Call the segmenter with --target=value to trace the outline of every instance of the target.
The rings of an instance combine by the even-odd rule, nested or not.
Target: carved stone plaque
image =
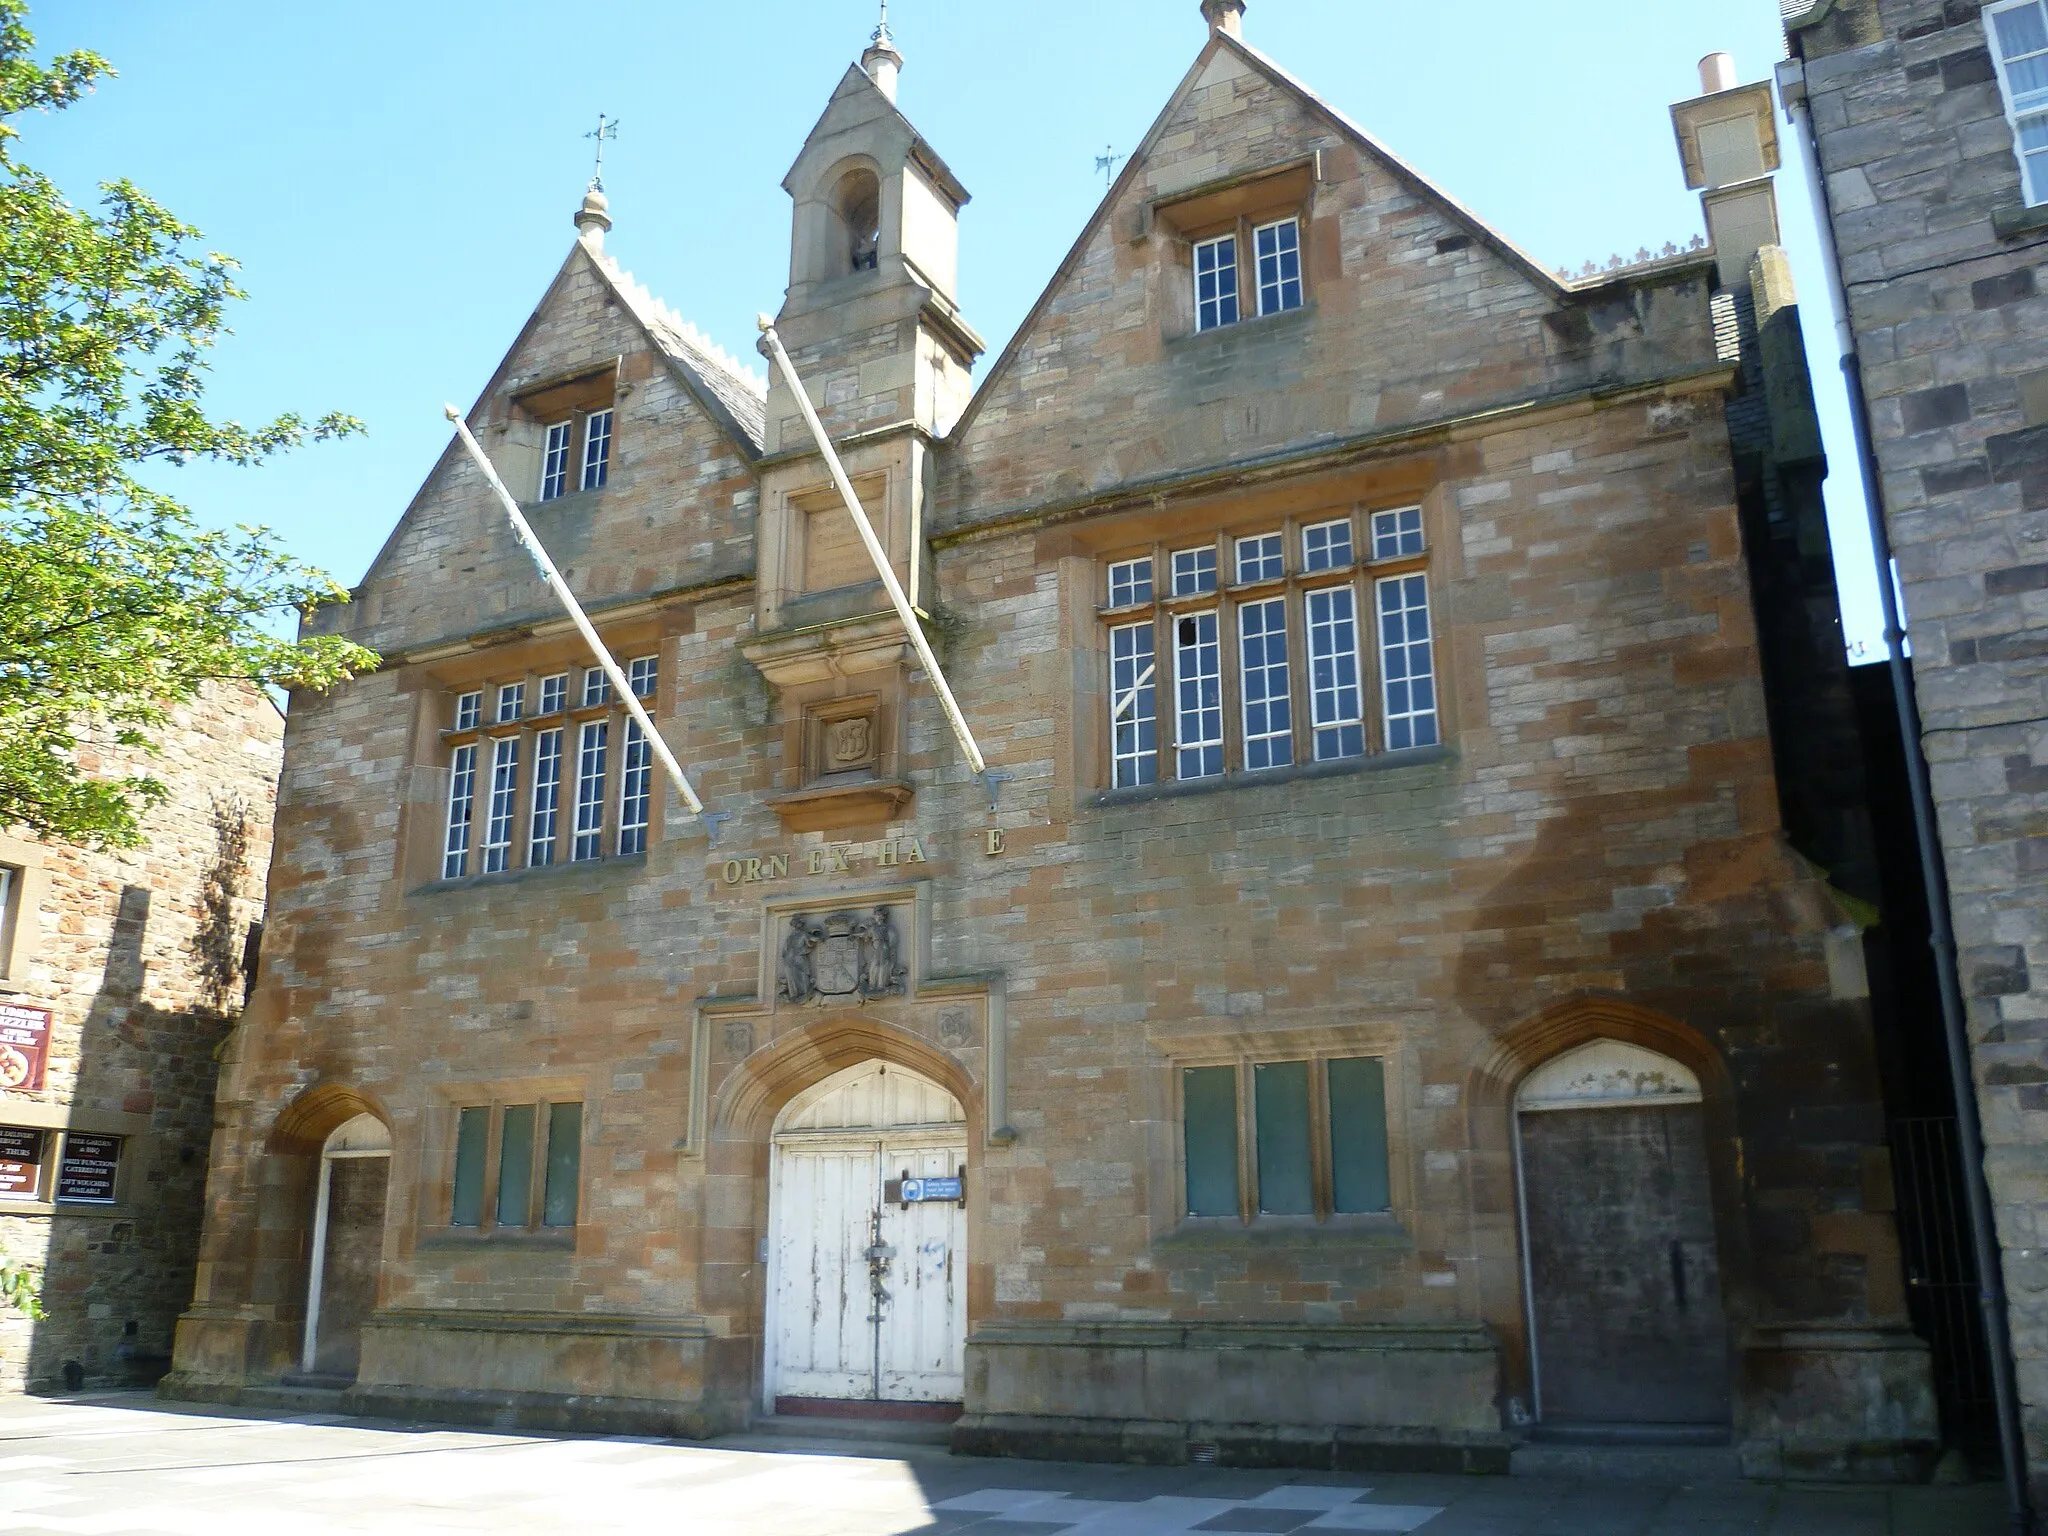
[[[938,1032],[941,1042],[951,1048],[957,1049],[967,1045],[970,1038],[970,1024],[968,1012],[963,1009],[949,1009],[941,1015]]]
[[[827,755],[827,771],[842,771],[866,765],[872,756],[873,727],[871,717],[857,716],[831,723],[826,729]]]
[[[776,992],[778,997],[794,1003],[859,1001],[904,993],[907,979],[897,927],[887,906],[869,910],[793,916],[779,950]]]
[[[723,1030],[724,1047],[727,1055],[734,1058],[744,1058],[752,1052],[754,1043],[752,1024],[743,1020],[726,1021]]]

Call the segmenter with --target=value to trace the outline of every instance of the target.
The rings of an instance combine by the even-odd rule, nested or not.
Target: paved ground
[[[1191,1468],[1151,1469],[953,1458],[936,1449],[773,1442],[756,1437],[699,1445],[628,1439],[572,1439],[390,1425],[330,1416],[281,1417],[168,1410],[139,1394],[68,1400],[0,1399],[0,1532],[226,1536],[360,1532],[674,1532],[700,1536],[1170,1536],[1188,1532],[1424,1532],[1428,1536],[1683,1536],[1792,1533],[1808,1536],[1989,1536],[2003,1529],[1997,1488],[1875,1490],[1723,1484],[1682,1487],[1540,1478],[1358,1477]]]

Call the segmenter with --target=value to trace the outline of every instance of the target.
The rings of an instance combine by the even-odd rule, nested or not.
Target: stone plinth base
[[[1499,1431],[1497,1346],[1483,1327],[1106,1324],[991,1324],[979,1329],[966,1345],[968,1414],[954,1427],[953,1447],[963,1453],[1173,1464],[1199,1457],[1230,1465],[1320,1467],[1356,1470],[1507,1471],[1509,1440]]]
[[[1903,1327],[1851,1329],[1752,1326],[1742,1343],[1737,1436],[1745,1475],[1770,1479],[1924,1481],[1939,1454],[1940,1440],[1928,1345]]]
[[[270,1380],[295,1367],[303,1323],[233,1310],[214,1311],[198,1306],[179,1317],[175,1326],[172,1369],[157,1385],[162,1396],[221,1401],[217,1389]]]

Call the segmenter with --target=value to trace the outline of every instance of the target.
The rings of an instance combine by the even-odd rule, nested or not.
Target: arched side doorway
[[[334,1129],[322,1145],[312,1233],[306,1315],[300,1365],[304,1374],[353,1379],[359,1367],[362,1329],[375,1305],[381,1260],[391,1147],[389,1130],[374,1114],[360,1113]]]
[[[1532,1372],[1538,1419],[1546,1428],[1714,1437],[1727,1433],[1730,1413],[1728,1345],[1699,1079],[1681,1063],[1643,1047],[1596,1038],[1532,1070],[1515,1094],[1514,1125]]]
[[[967,1120],[959,1100],[942,1086],[901,1066],[870,1060],[835,1074],[790,1100],[775,1121],[771,1147],[767,1326],[765,1332],[764,1406],[773,1411],[830,1411],[832,1404],[957,1403],[962,1399],[967,1285],[966,1212],[948,1187],[904,1190],[904,1181],[961,1179],[967,1159]]]

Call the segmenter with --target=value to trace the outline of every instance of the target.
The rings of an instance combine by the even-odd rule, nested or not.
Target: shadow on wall
[[[66,1202],[52,1215],[42,1288],[45,1317],[34,1325],[26,1372],[31,1390],[75,1390],[84,1385],[150,1385],[168,1369],[175,1321],[193,1296],[220,1049],[235,1024],[253,965],[234,913],[246,879],[247,810],[238,800],[216,801],[212,810],[217,849],[201,879],[191,960],[200,998],[192,1009],[165,1009],[144,1000],[152,893],[139,885],[122,887],[101,981],[81,1029],[72,1112],[125,1117],[131,1133],[122,1139],[115,1201],[104,1205]]]

